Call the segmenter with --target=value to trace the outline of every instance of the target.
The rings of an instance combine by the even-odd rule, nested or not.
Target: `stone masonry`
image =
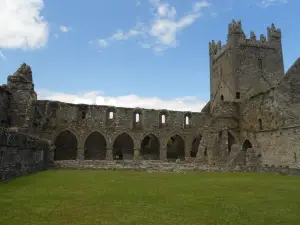
[[[257,39],[254,32],[250,32],[250,39],[246,37],[240,21],[233,20],[228,27],[227,44],[213,41],[209,43],[210,71],[210,100],[200,113],[163,110],[155,110],[139,108],[125,108],[110,106],[72,104],[54,101],[37,100],[30,66],[23,64],[14,74],[9,76],[7,84],[0,86],[0,116],[1,126],[9,131],[18,132],[49,141],[53,148],[47,148],[47,160],[63,167],[63,163],[75,165],[90,165],[92,161],[97,165],[106,165],[115,162],[127,162],[131,165],[144,165],[151,162],[155,165],[171,161],[170,165],[191,164],[197,167],[240,168],[279,167],[300,168],[300,57],[285,74],[284,70],[281,37],[281,30],[276,28],[273,23],[267,30],[267,36],[261,35]]]

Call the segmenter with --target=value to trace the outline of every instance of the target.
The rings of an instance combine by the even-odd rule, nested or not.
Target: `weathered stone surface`
[[[15,177],[40,171],[47,167],[47,160],[49,149],[48,143],[39,139],[28,136],[23,134],[12,132],[2,128],[0,128],[0,181],[7,180]]]

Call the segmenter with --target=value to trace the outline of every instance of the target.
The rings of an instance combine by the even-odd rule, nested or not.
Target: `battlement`
[[[250,35],[249,38],[247,38],[242,28],[242,24],[240,20],[238,21],[233,20],[228,26],[227,44],[226,42],[223,46],[221,40],[216,43],[213,39],[209,44],[209,54],[210,56],[214,56],[216,60],[220,55],[221,55],[228,49],[231,47],[229,46],[235,44],[240,45],[244,45],[263,48],[274,48],[278,47],[278,42],[282,41],[281,40],[281,30],[276,28],[274,24],[272,23],[271,27],[267,27],[267,37],[263,34],[260,35],[258,40],[254,31],[250,31]],[[234,38],[234,41],[231,41],[232,38]]]

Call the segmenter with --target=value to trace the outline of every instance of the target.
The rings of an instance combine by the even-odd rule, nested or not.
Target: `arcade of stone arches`
[[[55,161],[64,160],[76,160],[78,157],[78,142],[76,137],[70,130],[65,130],[58,135],[55,140],[55,146],[54,159]],[[95,131],[86,138],[84,145],[84,160],[107,160],[107,148],[108,146],[105,138],[99,131]],[[112,160],[130,160],[134,159],[135,151],[133,138],[128,133],[124,132],[116,137],[112,146]],[[143,138],[140,144],[138,155],[140,159],[147,160],[158,160],[162,159],[161,154],[161,143],[158,137],[151,133]],[[185,149],[187,144],[183,137],[178,134],[175,134],[170,137],[165,146],[166,150],[165,160],[174,161],[178,160],[183,161],[187,156]],[[193,139],[187,157],[196,158],[197,156],[199,145],[203,137],[200,134]],[[230,151],[231,147],[235,142],[233,136],[229,134],[228,145],[229,153]],[[243,150],[253,147],[249,140],[246,140],[243,145]],[[203,156],[207,156],[206,150]]]

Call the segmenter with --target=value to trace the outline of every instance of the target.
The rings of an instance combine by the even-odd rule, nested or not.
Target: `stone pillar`
[[[187,148],[186,150],[185,148],[185,161],[188,161],[186,162],[190,161],[191,157],[191,150]]]
[[[106,160],[108,161],[112,161],[113,159],[113,148],[109,147],[106,149]]]
[[[223,130],[222,133],[222,137],[220,149],[220,155],[222,159],[226,158],[228,155],[228,134],[227,130]]]
[[[162,147],[160,150],[160,160],[165,161],[167,160],[167,148],[166,147]]]
[[[85,160],[84,159],[84,147],[78,147],[77,152],[77,161]]]
[[[216,163],[216,159],[217,159],[215,155],[216,155],[215,150],[216,146],[217,147],[215,142],[216,138],[216,134],[212,133],[209,133],[207,137],[207,154],[208,164],[213,165]]]
[[[134,149],[134,155],[133,159],[135,160],[139,160],[140,154],[140,149],[138,148],[139,149]]]

